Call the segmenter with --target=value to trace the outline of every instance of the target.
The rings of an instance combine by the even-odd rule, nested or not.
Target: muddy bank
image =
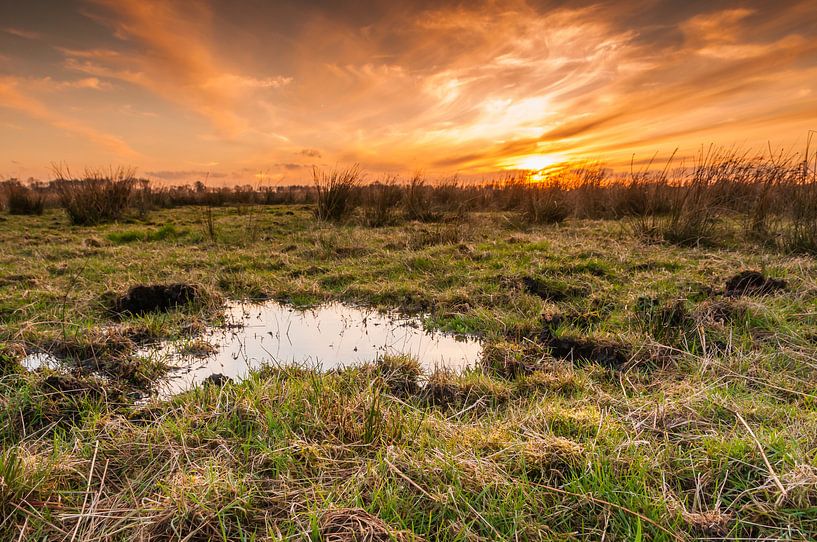
[[[121,316],[132,315],[136,316],[156,312],[164,312],[199,301],[201,297],[201,292],[199,288],[189,284],[178,283],[174,284],[138,285],[131,287],[125,295],[116,299],[113,304],[112,310],[115,314]]]
[[[612,369],[620,369],[626,365],[631,357],[630,346],[612,340],[594,339],[583,336],[575,336],[564,334],[557,335],[554,331],[558,327],[562,319],[558,316],[544,318],[542,329],[538,337],[539,342],[549,349],[552,355],[557,358],[568,360],[575,363],[581,361],[593,363]]]
[[[787,289],[787,281],[780,279],[768,278],[761,272],[749,270],[745,270],[735,275],[726,281],[724,295],[732,297],[766,295]]]

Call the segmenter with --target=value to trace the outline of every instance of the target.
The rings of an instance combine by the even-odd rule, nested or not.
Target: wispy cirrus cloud
[[[29,40],[38,40],[42,38],[42,34],[34,31],[22,28],[10,27],[4,27],[2,31],[13,36]]]
[[[19,92],[35,100],[50,114],[71,119],[69,106],[93,106],[104,114],[85,123],[95,131],[138,142],[147,150],[146,169],[156,172],[199,170],[197,164],[212,161],[232,179],[235,172],[269,170],[268,179],[303,176],[301,162],[328,164],[358,162],[369,169],[451,171],[479,174],[519,165],[596,158],[628,163],[632,154],[695,147],[701,142],[742,143],[765,146],[768,140],[791,144],[817,123],[817,15],[808,0],[782,0],[774,5],[758,0],[708,2],[519,0],[474,2],[376,2],[343,6],[289,2],[234,4],[212,0],[67,0],[65,4],[87,22],[89,37],[69,32],[62,36],[34,27],[59,60],[51,66],[35,54],[25,69],[40,65],[42,72],[15,75]],[[66,96],[84,96],[80,103],[63,103]],[[9,21],[7,27],[28,28],[22,21]],[[194,166],[174,169],[174,161]]]
[[[86,123],[55,111],[44,103],[30,96],[22,90],[20,81],[13,77],[0,77],[0,106],[21,112],[33,118],[47,123],[55,128],[77,135],[98,145],[122,158],[129,159],[137,159],[140,155],[121,138],[95,128]]]
[[[154,0],[92,0],[88,15],[109,27],[124,45],[137,44],[130,50],[94,49],[62,49],[66,68],[95,76],[121,80],[139,86],[193,110],[210,120],[226,137],[237,137],[252,127],[250,122],[238,111],[247,94],[259,90],[278,89],[291,83],[291,77],[272,75],[258,76],[234,72],[229,64],[220,58],[209,38],[214,24],[212,12],[206,2],[188,3]]]

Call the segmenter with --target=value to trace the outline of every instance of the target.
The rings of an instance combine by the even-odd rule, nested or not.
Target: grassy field
[[[558,225],[525,226],[508,213],[475,213],[464,219],[376,228],[317,223],[309,206],[217,207],[209,225],[203,206],[154,211],[148,218],[90,227],[70,226],[63,212],[0,217],[0,538],[11,540],[683,540],[701,538],[804,540],[817,536],[817,264],[812,256],[785,256],[732,235],[705,249],[639,242],[628,222],[572,219]],[[199,388],[166,401],[136,401],[167,368],[134,357],[135,346],[152,340],[187,336],[219,320],[222,300],[275,298],[303,306],[334,299],[423,315],[428,328],[481,335],[486,343],[484,365],[464,374],[417,375],[415,362],[397,356],[328,375],[293,369],[262,370],[241,383]],[[133,284],[192,283],[202,295],[184,310],[120,319],[107,308]],[[726,280],[747,268],[787,281],[785,289],[760,295],[724,296]],[[18,365],[25,352],[52,351],[67,359],[71,372],[26,371]]]

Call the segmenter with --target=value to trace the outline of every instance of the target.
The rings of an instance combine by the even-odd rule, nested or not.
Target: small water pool
[[[209,329],[193,339],[160,343],[141,350],[137,354],[154,359],[161,358],[176,367],[160,387],[160,395],[166,397],[189,389],[217,373],[237,381],[243,379],[250,370],[267,365],[295,365],[322,370],[329,370],[372,361],[385,354],[407,354],[416,358],[428,372],[440,367],[458,371],[478,362],[483,348],[477,338],[424,330],[420,319],[402,316],[394,312],[382,312],[340,303],[332,303],[304,310],[270,300],[262,304],[232,303],[226,307],[226,325]],[[23,363],[29,368],[59,363],[47,354],[32,354]]]

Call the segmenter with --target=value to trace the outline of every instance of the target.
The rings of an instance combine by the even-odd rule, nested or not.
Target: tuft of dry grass
[[[313,180],[317,195],[317,205],[315,211],[315,215],[319,220],[331,222],[339,222],[347,217],[354,207],[354,200],[362,180],[362,176],[359,167],[356,165],[344,170],[333,170],[328,173],[318,170],[317,167],[313,168]]]
[[[83,179],[74,179],[68,169],[55,166],[56,180],[53,184],[58,197],[72,224],[85,226],[114,221],[121,219],[129,205],[131,196],[136,183],[135,170],[127,168],[112,168],[108,171],[100,170],[86,170]]]
[[[336,508],[325,511],[320,519],[320,536],[322,541],[327,542],[397,542],[419,541],[423,539],[410,533],[392,528],[382,520],[360,508]]]
[[[9,214],[16,215],[42,215],[45,207],[45,199],[43,195],[36,192],[31,188],[15,180],[11,180],[0,183],[0,195],[5,199]]]
[[[363,192],[363,213],[364,223],[370,227],[381,227],[394,225],[398,219],[396,211],[403,198],[403,189],[397,183],[396,177],[387,177],[380,181],[376,182],[366,188]]]

